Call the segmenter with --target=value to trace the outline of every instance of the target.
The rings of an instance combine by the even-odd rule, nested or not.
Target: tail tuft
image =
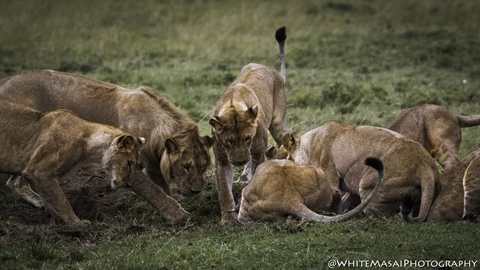
[[[372,167],[378,171],[383,171],[384,169],[382,161],[381,161],[377,158],[368,157],[365,161],[365,165]]]
[[[278,43],[284,43],[287,37],[286,32],[286,27],[284,26],[276,30],[275,35],[275,37]]]

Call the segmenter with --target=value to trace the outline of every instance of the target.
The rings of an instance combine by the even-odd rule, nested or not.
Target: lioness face
[[[144,141],[144,138],[135,138],[130,135],[122,135],[114,139],[105,153],[103,157],[103,166],[112,177],[111,180],[111,185],[112,189],[127,186],[129,181],[133,178],[133,175],[139,166],[138,157],[139,150]]]
[[[250,160],[252,143],[257,131],[257,119],[258,109],[256,105],[240,113],[229,113],[222,116],[217,116],[210,119],[210,124],[212,127],[213,134],[215,138],[222,146],[230,163],[236,166],[241,166],[246,164]]]
[[[213,142],[208,136],[202,137],[197,137],[192,139],[170,138],[166,140],[165,146],[165,150],[160,163],[162,174],[168,184],[175,184],[179,193],[183,196],[191,196],[197,194],[202,191],[204,183],[203,175],[210,164],[209,148]]]

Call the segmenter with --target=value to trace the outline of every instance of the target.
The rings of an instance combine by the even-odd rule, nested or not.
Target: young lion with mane
[[[210,163],[209,149],[213,143],[210,137],[199,135],[198,126],[187,116],[157,92],[147,87],[140,87],[134,90],[123,88],[119,86],[71,74],[47,70],[27,72],[0,80],[0,97],[9,99],[43,112],[47,112],[57,109],[69,109],[80,117],[89,121],[116,126],[131,134],[146,138],[146,143],[142,148],[139,157],[149,178],[162,188],[165,195],[170,195],[170,185],[175,184],[182,195],[189,196],[199,193],[203,188],[203,175]],[[189,217],[180,205],[172,205],[172,211],[177,215],[170,215],[171,221],[182,222]]]

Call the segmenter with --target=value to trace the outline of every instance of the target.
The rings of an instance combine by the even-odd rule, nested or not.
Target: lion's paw
[[[240,224],[237,218],[237,214],[234,212],[229,212],[228,214],[222,215],[222,218],[220,222],[220,225],[224,226]]]
[[[188,212],[182,209],[176,211],[172,211],[169,213],[163,213],[163,216],[167,222],[175,224],[180,224],[184,223],[189,219],[190,215]]]

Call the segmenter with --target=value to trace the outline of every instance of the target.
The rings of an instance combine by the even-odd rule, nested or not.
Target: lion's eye
[[[232,147],[233,147],[235,143],[233,139],[228,139],[230,140],[226,140],[225,143],[227,146]]]
[[[183,164],[182,167],[187,171],[189,171],[191,166],[190,164]]]

